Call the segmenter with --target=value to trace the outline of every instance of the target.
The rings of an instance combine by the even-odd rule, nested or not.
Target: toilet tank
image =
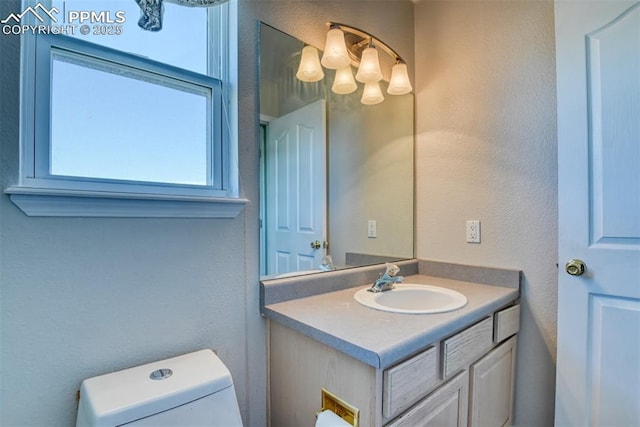
[[[242,423],[238,406],[231,374],[219,358],[210,350],[202,350],[196,352],[84,380],[81,385],[79,406],[76,427],[97,426],[202,426],[241,427]]]

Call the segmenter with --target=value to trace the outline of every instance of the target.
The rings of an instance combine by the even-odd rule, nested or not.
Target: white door
[[[640,426],[640,2],[620,0],[612,1],[568,1],[556,1],[556,55],[558,99],[559,223],[558,340],[555,426]],[[570,275],[564,265],[571,259],[583,260],[587,270],[582,275]],[[580,274],[578,263],[568,271]]]
[[[320,100],[272,121],[268,124],[266,151],[266,234],[267,275],[281,274],[296,271],[319,269],[324,253],[323,244],[326,240],[326,109],[324,100]]]

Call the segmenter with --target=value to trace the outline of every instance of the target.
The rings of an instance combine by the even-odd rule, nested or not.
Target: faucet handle
[[[386,265],[386,269],[385,274],[390,277],[394,277],[395,276],[400,272],[400,268],[397,265],[386,262],[385,265]]]

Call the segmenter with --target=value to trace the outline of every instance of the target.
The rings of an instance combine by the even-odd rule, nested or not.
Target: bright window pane
[[[211,88],[189,83],[178,83],[156,75],[103,61],[83,59],[74,55],[54,51],[52,64],[51,123],[51,148],[50,171],[51,175],[177,184],[212,185],[211,140],[208,130],[212,125],[210,118]]]
[[[137,54],[161,62],[207,75],[208,45],[208,37],[207,7],[188,7],[175,4],[164,1],[164,16],[162,30],[155,32],[144,30],[137,25],[141,14],[140,9],[135,0],[55,0],[51,3],[60,11],[61,16],[68,19],[70,11],[81,11],[96,12],[109,11],[113,20],[117,11],[125,11],[125,22],[121,24],[105,24],[106,28],[112,25],[122,25],[122,34],[100,35],[93,34],[94,26],[102,24],[86,22],[91,31],[85,35],[80,33],[79,28],[82,23],[72,22],[79,27],[72,36],[76,38],[126,52]]]

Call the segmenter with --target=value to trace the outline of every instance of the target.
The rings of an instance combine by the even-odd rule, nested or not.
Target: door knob
[[[582,260],[576,259],[570,259],[565,265],[565,269],[568,274],[575,276],[579,276],[583,274],[586,270],[586,265]]]
[[[312,249],[319,249],[322,245],[320,241],[318,240],[311,242],[310,246],[311,246]]]

